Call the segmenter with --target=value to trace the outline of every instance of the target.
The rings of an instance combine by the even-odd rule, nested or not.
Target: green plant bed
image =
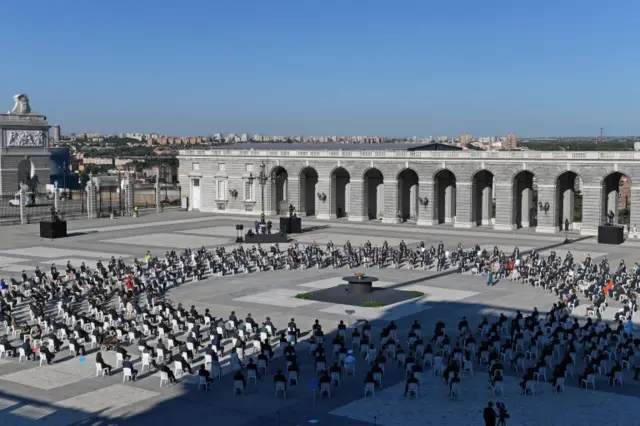
[[[306,300],[310,299],[312,297],[312,293],[300,293],[295,295],[295,298]]]
[[[382,302],[378,301],[366,301],[361,304],[361,307],[365,307],[374,308],[386,306],[386,304]]]
[[[420,291],[407,291],[407,293],[409,293],[411,297],[412,298],[423,297],[424,295],[424,293]]]

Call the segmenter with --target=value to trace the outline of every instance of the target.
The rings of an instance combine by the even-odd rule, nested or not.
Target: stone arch
[[[471,180],[471,222],[477,226],[485,226],[492,225],[495,214],[493,189],[494,187],[494,175],[489,169],[480,169],[473,174]]]
[[[396,176],[398,188],[397,211],[399,212],[401,221],[405,221],[409,219],[417,220],[418,212],[419,180],[418,172],[411,168],[405,168],[400,170]]]
[[[363,174],[363,199],[365,215],[371,220],[383,217],[384,213],[384,177],[382,171],[376,168],[368,168]]]
[[[518,228],[536,227],[537,223],[537,194],[536,187],[534,183],[535,175],[531,170],[519,170],[512,176],[513,202],[513,224]]]
[[[555,218],[560,230],[564,230],[568,225],[568,229],[575,229],[577,223],[582,221],[582,180],[579,174],[574,171],[566,170],[558,174],[555,181]]]
[[[602,198],[599,219],[601,223],[608,223],[626,225],[630,224],[631,203],[630,190],[632,182],[629,174],[617,170],[607,173],[602,179],[601,184],[602,192],[601,190]]]
[[[434,192],[433,201],[433,208],[435,224],[449,223],[453,223],[456,215],[456,175],[449,169],[444,168],[436,171],[433,175]]]
[[[351,188],[349,171],[345,167],[337,166],[330,172],[331,190],[330,196],[331,208],[330,215],[335,218],[347,217],[349,213],[350,209]]]
[[[272,209],[276,214],[283,215],[288,214],[288,207],[289,203],[288,196],[288,172],[283,166],[276,166],[270,171],[271,185],[271,197]]]
[[[318,182],[318,174],[316,169],[310,166],[306,166],[301,169],[299,175],[299,198],[298,209],[300,215],[307,216],[316,216],[316,189]]]

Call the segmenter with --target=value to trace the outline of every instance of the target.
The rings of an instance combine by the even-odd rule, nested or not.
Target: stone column
[[[457,196],[456,192],[456,188],[452,185],[445,185],[444,194],[444,223],[453,223],[455,214],[454,213],[453,202],[454,204]]]
[[[460,202],[456,204],[455,227],[468,228],[472,227],[471,216],[471,204],[473,200],[472,193],[472,186],[471,182],[457,182],[455,191]],[[454,203],[447,203],[448,206]]]
[[[327,198],[324,202],[318,199],[317,198],[316,204],[316,215],[317,219],[328,220],[335,217],[331,211],[332,199],[334,196],[335,191],[331,191],[332,187],[336,186],[331,184],[331,179],[319,179],[316,186],[316,192],[322,194],[326,194]],[[313,195],[317,197],[317,193]]]
[[[538,223],[536,229],[537,232],[546,233],[554,233],[558,231],[557,216],[556,186],[553,184],[538,184],[538,202],[543,204],[548,203],[549,205],[549,211],[545,213],[539,206],[538,209]]]
[[[20,220],[22,225],[27,224],[27,218],[25,206],[26,206],[26,198],[28,189],[26,185],[22,184],[20,184],[19,194],[19,198]]]
[[[599,185],[582,185],[582,191],[583,201],[582,216],[581,235],[597,235],[597,231],[602,219],[601,213],[604,209],[602,193],[603,193],[602,187]]]
[[[491,185],[485,184],[482,190],[482,209],[481,224],[484,226],[492,225],[493,199],[492,189]]]
[[[368,220],[368,216],[366,210],[366,201],[369,195],[364,190],[364,179],[350,179],[350,200],[348,220],[351,221],[356,221],[360,222]]]
[[[574,220],[575,198],[575,194],[573,188],[563,188],[562,197],[562,201],[563,205],[562,212],[561,223],[557,225],[564,229],[565,220],[568,220],[570,225],[570,230]]]
[[[298,191],[299,205],[295,207],[297,207],[298,212],[298,216],[304,217],[307,216],[307,211],[306,207],[307,203],[307,188],[306,181],[308,180],[303,176],[299,178],[298,185]],[[318,195],[313,194],[315,198]]]
[[[434,183],[428,181],[422,182],[422,180],[418,186],[419,198],[428,200],[427,206],[425,207],[418,202],[417,211],[418,209],[417,225],[428,226],[434,225],[436,219],[437,197],[434,191]]]
[[[381,198],[382,198],[383,207],[378,203],[377,207],[378,211],[383,210],[384,212],[382,223],[399,223],[398,214],[400,211],[400,207],[399,203],[401,199],[399,195],[401,182],[402,181],[396,180],[396,182],[390,182],[381,184],[383,193]]]
[[[92,179],[92,175],[89,175],[89,179],[86,184],[85,191],[86,191],[87,209],[87,215],[88,219],[98,219],[98,209],[97,188],[95,184]]]
[[[300,194],[300,182],[299,178],[295,177],[296,178],[289,178],[286,180],[284,188],[286,192],[284,193],[286,198],[287,204],[287,209],[286,211],[288,216],[288,207],[290,203],[296,208],[296,212],[297,212],[299,216],[303,212],[306,216],[306,210],[301,209],[300,205],[298,205],[301,199]]]
[[[159,215],[162,211],[161,199],[161,195],[159,178],[160,177],[156,176],[155,189],[155,193],[156,211]]]
[[[521,225],[523,228],[530,227],[532,223],[531,210],[534,206],[533,205],[533,190],[530,188],[526,188],[522,190],[520,195],[521,213]]]
[[[125,182],[125,209],[128,215],[133,215],[135,206],[134,201],[135,200],[134,195],[134,188],[133,179],[129,176]]]
[[[619,195],[618,188],[616,187],[608,192],[607,199],[605,215],[609,214],[609,212],[614,212],[614,224],[618,224],[619,220],[618,219]]]
[[[636,238],[640,238],[640,185],[634,185],[633,180],[630,189],[629,199],[630,213],[630,237]]]
[[[58,183],[56,180],[54,183],[53,195],[54,199],[54,207],[57,212],[59,209],[59,192]]]
[[[499,182],[494,183],[496,196],[496,212],[494,229],[508,231],[516,229],[514,206],[515,207],[513,182],[503,181],[501,178]],[[491,199],[491,205],[493,202]]]

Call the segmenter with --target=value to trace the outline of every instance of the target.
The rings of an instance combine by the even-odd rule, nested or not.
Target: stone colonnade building
[[[300,215],[326,219],[344,218],[351,221],[381,220],[387,224],[410,220],[424,226],[447,224],[462,228],[481,226],[504,231],[533,226],[539,232],[561,232],[567,220],[571,227],[586,235],[596,234],[598,226],[606,221],[607,214],[613,211],[617,222],[619,205],[630,209],[630,226],[640,223],[640,208],[632,209],[633,202],[640,206],[640,185],[634,186],[635,179],[640,177],[640,152],[568,152],[512,151],[498,152],[453,150],[440,144],[416,145],[412,144],[364,145],[332,144],[313,145],[291,144],[244,144],[222,149],[180,151],[179,178],[192,210],[260,216],[263,204],[266,215],[286,214],[289,204],[293,204]],[[631,181],[630,199],[620,200],[620,179]],[[582,202],[581,218],[576,212],[576,199]],[[264,171],[264,186],[259,182],[260,171]]]

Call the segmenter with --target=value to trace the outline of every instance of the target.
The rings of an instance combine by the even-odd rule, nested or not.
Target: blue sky
[[[607,135],[640,134],[640,1],[540,0],[530,2],[509,0],[385,0],[248,0],[168,1],[164,0],[60,1],[24,0],[4,2],[0,19],[1,54],[0,79],[0,108],[11,109],[11,96],[19,92],[31,95],[33,109],[47,114],[51,123],[60,123],[64,133],[76,131],[154,131],[177,136],[235,132],[274,134],[335,134],[403,136],[456,135],[464,131],[479,135],[501,135],[513,131],[522,136],[555,135],[596,135],[603,126]]]

